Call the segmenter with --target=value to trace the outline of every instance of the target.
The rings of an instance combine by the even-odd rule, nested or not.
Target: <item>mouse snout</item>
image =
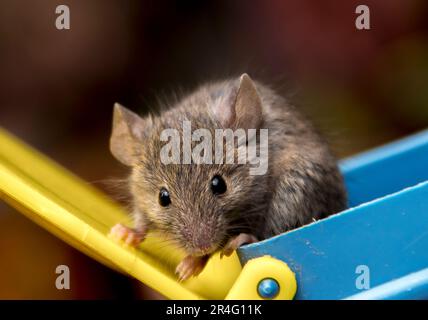
[[[193,226],[183,228],[182,235],[184,239],[186,244],[185,246],[189,254],[199,255],[203,255],[211,253],[217,249],[216,237],[216,233],[215,228],[209,225],[203,224],[205,225],[191,225]]]
[[[208,252],[212,247],[212,241],[205,236],[201,236],[194,240],[194,246],[202,252]]]

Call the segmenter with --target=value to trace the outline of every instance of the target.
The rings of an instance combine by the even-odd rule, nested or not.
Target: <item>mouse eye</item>
[[[211,189],[214,195],[223,194],[225,191],[226,193],[227,188],[226,184],[224,180],[221,176],[217,175],[216,175],[212,178],[211,183]]]
[[[166,188],[161,188],[160,192],[159,193],[159,204],[164,207],[168,206],[171,202],[170,196],[168,190],[164,189]]]

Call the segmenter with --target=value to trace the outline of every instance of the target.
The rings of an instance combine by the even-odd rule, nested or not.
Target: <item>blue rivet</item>
[[[259,282],[257,290],[259,295],[263,298],[266,299],[272,299],[276,297],[279,292],[280,287],[277,281],[271,278],[265,278]]]

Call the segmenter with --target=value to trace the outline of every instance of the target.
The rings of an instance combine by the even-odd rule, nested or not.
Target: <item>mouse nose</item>
[[[210,251],[208,250],[211,249],[212,245],[212,243],[210,239],[209,240],[207,236],[201,236],[203,237],[199,237],[194,243],[196,248],[204,252]]]
[[[193,253],[198,254],[206,254],[211,252],[214,248],[213,241],[211,233],[206,230],[199,229],[195,229],[190,232],[184,230],[183,235],[186,240],[188,249]]]

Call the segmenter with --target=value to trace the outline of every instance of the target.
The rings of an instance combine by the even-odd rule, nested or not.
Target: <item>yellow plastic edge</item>
[[[272,278],[278,282],[280,289],[278,295],[272,300],[292,300],[296,294],[297,286],[295,275],[285,262],[266,255],[262,257],[256,258],[249,260],[243,268],[240,275],[226,297],[226,300],[264,300],[257,292],[259,282],[267,278]]]
[[[222,260],[216,255],[210,260],[205,270],[198,277],[182,283],[177,282],[173,270],[183,255],[174,247],[166,247],[154,236],[149,237],[138,249],[131,248],[116,242],[107,236],[109,230],[116,222],[128,222],[127,214],[117,205],[100,192],[46,157],[23,143],[0,127],[0,197],[38,224],[74,247],[102,263],[132,276],[148,285],[170,299],[223,299],[226,295],[240,273],[241,267],[236,254]]]

